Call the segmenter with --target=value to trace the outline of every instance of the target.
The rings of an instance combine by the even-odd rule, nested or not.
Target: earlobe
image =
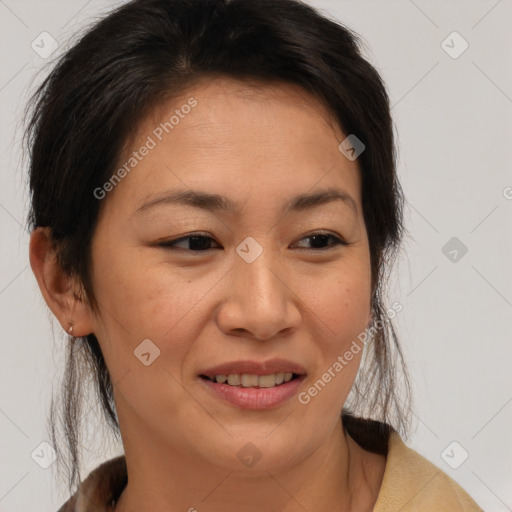
[[[38,227],[31,233],[29,251],[30,264],[44,299],[48,306],[59,321],[64,330],[69,334],[76,337],[85,336],[92,332],[91,315],[87,304],[83,299],[83,294],[78,292],[76,281],[63,270],[59,264],[55,245],[51,239],[50,228],[44,227]]]

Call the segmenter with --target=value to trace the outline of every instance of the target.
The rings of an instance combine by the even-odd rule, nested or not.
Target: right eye
[[[211,237],[207,235],[194,233],[172,240],[165,240],[158,243],[158,245],[165,248],[185,250],[195,252],[203,252],[208,250],[221,248],[221,246]]]

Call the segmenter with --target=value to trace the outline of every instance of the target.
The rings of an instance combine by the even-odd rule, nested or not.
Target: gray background
[[[399,173],[407,198],[406,220],[409,231],[390,294],[390,303],[397,300],[404,305],[396,320],[413,380],[415,395],[414,427],[408,444],[453,477],[488,511],[512,510],[512,382],[510,368],[512,361],[511,327],[512,177],[510,172],[512,139],[512,0],[450,1],[403,0],[391,1],[320,0],[310,2],[359,32],[367,45],[367,56],[381,73],[389,88],[400,149]],[[116,4],[108,1],[68,1],[0,0],[1,72],[0,76],[1,146],[0,231],[0,324],[1,346],[0,373],[0,511],[56,510],[67,497],[62,488],[52,483],[56,464],[44,470],[30,456],[49,437],[46,428],[46,415],[52,388],[57,386],[61,373],[65,340],[59,325],[51,322],[28,263],[28,235],[24,228],[28,201],[19,141],[21,112],[29,91],[42,75],[35,75],[63,49],[70,35]],[[30,47],[45,30],[60,44],[57,52],[45,60]],[[122,450],[116,444],[94,453],[94,440],[87,443],[85,471]],[[456,58],[464,43],[456,36],[446,37],[456,30],[470,46]],[[456,470],[449,466],[459,464],[467,452],[469,456]],[[442,250],[452,237],[457,237],[455,244]],[[468,248],[462,256],[461,244]]]

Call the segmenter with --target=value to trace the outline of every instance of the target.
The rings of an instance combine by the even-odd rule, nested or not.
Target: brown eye
[[[220,248],[220,246],[212,237],[204,235],[192,234],[178,239],[161,242],[157,245],[168,248],[174,248],[197,252],[206,251],[212,249]]]
[[[348,245],[345,241],[338,237],[332,234],[328,233],[316,233],[307,236],[303,238],[295,245],[301,248],[305,248],[309,249],[320,250],[328,249],[337,245]],[[307,245],[301,244],[305,240]]]

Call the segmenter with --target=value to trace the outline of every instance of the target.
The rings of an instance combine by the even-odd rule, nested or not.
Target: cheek
[[[370,267],[362,262],[356,265],[351,265],[343,268],[337,272],[333,271],[316,282],[316,288],[312,283],[304,289],[304,303],[311,311],[313,315],[313,321],[316,316],[318,328],[322,328],[328,333],[326,338],[334,348],[340,349],[365,330],[369,322],[371,297]]]
[[[115,366],[133,366],[133,351],[144,339],[150,339],[160,348],[160,340],[164,332],[172,328],[185,314],[187,306],[194,298],[184,284],[179,282],[170,283],[163,272],[157,272],[143,261],[129,257],[130,250],[113,252],[104,247],[102,251],[97,251],[95,260],[96,265],[93,274],[93,285],[101,319],[97,324],[97,334],[107,359],[109,355]]]
[[[118,258],[116,264],[111,266],[111,271],[98,274],[98,296],[102,318],[101,331],[98,336],[104,356],[115,386],[116,397],[144,416],[153,417],[156,409],[164,417],[178,419],[185,409],[182,404],[190,398],[182,389],[182,364],[203,327],[206,302],[204,298],[205,292],[215,284],[216,280],[207,278],[195,282],[188,277],[169,272],[164,265],[144,265],[142,261],[132,262]],[[144,362],[144,354],[149,354]]]
[[[112,259],[108,259],[108,251],[97,255],[97,270],[94,274],[94,287],[99,302],[107,314],[103,315],[105,322],[115,330],[123,329],[133,337],[150,337],[150,335],[160,338],[188,315],[201,300],[202,296],[201,292],[210,284],[205,278],[199,287],[191,274],[172,272],[169,266],[144,256],[140,251],[134,251],[127,248],[125,252],[117,251]]]
[[[362,334],[366,330],[370,312],[368,295],[358,290],[342,285],[333,288],[329,301],[327,295],[322,301],[321,307],[318,311],[318,317],[321,321],[317,322],[318,330],[323,334],[318,336],[318,346],[322,360],[319,373],[323,375],[322,380],[326,382],[331,382],[335,384],[329,386],[334,394],[333,399],[344,397],[351,387],[359,367],[364,346]]]
[[[309,321],[313,324],[312,330],[318,358],[314,373],[301,403],[306,404],[312,402],[316,410],[315,414],[331,415],[342,408],[355,379],[359,368],[364,349],[364,334],[369,323],[371,294],[370,273],[369,267],[362,258],[357,264],[340,267],[337,272],[333,268],[328,276],[317,280],[317,293],[312,292],[313,286],[304,287],[304,303],[309,309]]]

